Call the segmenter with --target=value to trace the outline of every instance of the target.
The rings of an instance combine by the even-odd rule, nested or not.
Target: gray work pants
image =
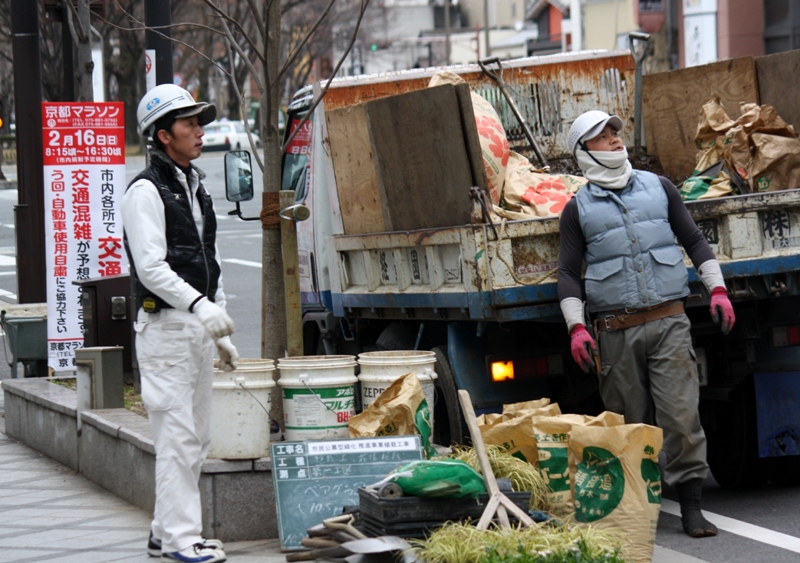
[[[684,313],[618,331],[601,331],[598,336],[602,367],[599,377],[600,393],[606,409],[623,415],[626,423],[643,423],[660,426],[664,434],[663,449],[666,455],[666,464],[663,469],[665,482],[672,485],[696,478],[704,479],[708,472],[706,457],[706,438],[700,422],[698,409],[699,397],[699,382],[695,354],[691,344],[689,319]]]

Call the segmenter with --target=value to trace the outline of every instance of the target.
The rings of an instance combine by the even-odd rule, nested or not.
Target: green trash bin
[[[7,337],[7,341],[12,355],[11,372],[11,378],[18,378],[17,366],[20,361],[25,367],[25,375],[31,375],[46,376],[48,355],[47,342],[47,303],[35,304],[4,305],[0,313],[0,325]]]

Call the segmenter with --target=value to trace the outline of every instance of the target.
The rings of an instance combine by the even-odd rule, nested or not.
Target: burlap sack
[[[721,104],[719,96],[714,94],[712,99],[705,103],[701,109],[695,139],[695,144],[698,151],[694,174],[707,168],[720,160],[726,153],[726,146],[730,145],[730,140],[725,138],[728,130],[735,126],[735,122],[729,118]]]
[[[430,458],[437,455],[432,443],[429,407],[415,371],[409,374],[399,377],[385,390],[361,413],[349,419],[348,424],[350,437],[399,436],[418,434],[420,435],[425,457]]]
[[[552,417],[560,414],[560,410],[557,404],[551,404],[540,407],[523,410],[515,410],[505,413],[485,424],[479,426],[485,444],[505,447],[509,454],[536,466],[538,458],[538,453],[536,441],[533,431],[532,420],[544,417]]]
[[[570,517],[573,513],[573,501],[570,483],[569,458],[569,446],[571,433],[575,428],[583,426],[618,426],[624,424],[624,417],[615,413],[606,411],[595,417],[577,414],[564,414],[552,417],[540,417],[532,419],[532,428],[536,442],[538,457],[538,466],[550,490],[547,499],[553,513],[560,517]]]
[[[510,153],[507,137],[501,121],[497,113],[491,104],[475,92],[471,92],[471,97],[480,143],[486,182],[493,203],[499,204],[506,175],[506,168]],[[465,82],[461,77],[449,70],[435,73],[427,87],[432,87],[444,84],[459,84]]]
[[[485,413],[487,414],[482,414],[477,417],[477,423],[479,427],[484,425],[491,424],[502,417],[502,413]]]
[[[633,424],[612,427],[574,426],[570,438],[570,470],[575,508],[575,521],[591,524],[595,528],[623,531],[627,541],[623,547],[628,561],[636,563],[649,563],[652,559],[661,499],[661,480],[658,458],[662,445],[663,437],[661,429],[643,424]]]
[[[559,175],[549,174],[535,168],[526,157],[511,150],[506,171],[506,179],[502,194],[502,205],[505,210],[523,214],[524,218],[539,217],[557,217],[577,190],[587,182],[586,178],[564,174]]]
[[[743,103],[740,107],[742,115],[734,121],[729,118],[716,96],[704,105],[701,111],[695,141],[699,150],[694,175],[723,158],[728,170],[735,171],[747,184],[751,192],[775,191],[800,187],[800,140],[792,127],[781,118],[773,106],[766,104]],[[682,187],[681,194],[685,200],[710,198],[735,193],[729,174],[724,173],[715,179],[689,178]]]
[[[751,103],[741,104],[742,116],[736,121],[740,127],[732,138],[731,158],[737,171],[748,183],[752,191],[759,192],[793,189],[800,187],[800,140],[792,127],[781,118],[773,106],[766,104],[760,106]]]
[[[504,404],[502,410],[502,415],[510,415],[527,411],[542,409],[551,405],[550,398],[541,398],[538,399],[509,404]],[[560,407],[555,414],[560,414]],[[557,407],[557,404],[551,404]]]
[[[730,150],[732,142],[732,135],[729,130],[736,125],[728,116],[721,104],[719,96],[715,97],[705,103],[701,109],[695,139],[695,144],[698,150],[695,168],[691,177],[686,180],[681,187],[681,195],[684,200],[689,201],[719,197],[729,194],[733,191],[730,178],[726,173],[712,179],[698,174],[721,160],[730,162]]]

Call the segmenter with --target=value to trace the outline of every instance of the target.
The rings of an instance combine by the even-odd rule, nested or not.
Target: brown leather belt
[[[639,309],[627,309],[599,313],[594,322],[595,331],[611,331],[622,330],[656,320],[680,314],[684,312],[683,300],[674,300],[651,307]]]

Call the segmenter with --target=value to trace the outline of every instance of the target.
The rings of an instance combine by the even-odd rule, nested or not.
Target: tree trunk
[[[281,143],[277,123],[277,113],[279,97],[278,71],[280,67],[280,2],[265,0],[263,17],[266,24],[267,35],[264,47],[265,56],[263,65],[264,87],[260,101],[264,149],[263,191],[275,195],[276,203],[281,180]],[[285,357],[286,343],[286,327],[283,270],[280,234],[280,229],[264,229],[262,247],[262,357],[276,359]],[[277,386],[273,390],[271,416],[283,426],[283,415],[282,394]]]

